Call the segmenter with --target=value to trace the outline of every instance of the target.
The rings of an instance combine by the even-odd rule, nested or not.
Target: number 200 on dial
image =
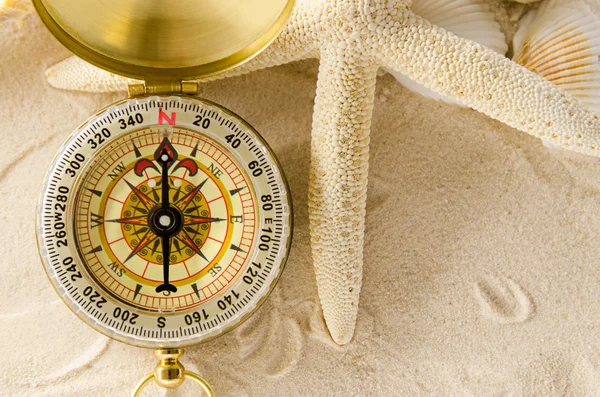
[[[181,347],[204,341],[229,330],[249,316],[262,302],[276,283],[285,263],[291,240],[291,203],[286,181],[272,152],[256,131],[236,115],[212,103],[192,97],[154,97],[124,100],[111,106],[90,119],[77,130],[60,150],[47,174],[38,208],[38,240],[42,259],[51,282],[68,306],[89,325],[115,339],[142,347]]]

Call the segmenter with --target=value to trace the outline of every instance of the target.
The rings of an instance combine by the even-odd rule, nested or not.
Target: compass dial
[[[185,97],[149,97],[117,103],[93,117],[75,132],[59,152],[47,176],[39,206],[38,235],[41,255],[51,282],[74,312],[90,325],[107,335],[130,344],[148,347],[179,347],[200,342],[233,328],[258,307],[276,283],[286,259],[291,239],[291,208],[286,182],[270,149],[255,131],[239,117],[212,103]]]

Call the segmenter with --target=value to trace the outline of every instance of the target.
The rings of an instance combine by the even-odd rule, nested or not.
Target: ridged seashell
[[[33,11],[33,6],[30,0],[0,0],[0,25],[6,22],[10,21],[14,21],[20,24],[25,16]]]
[[[577,0],[561,1],[549,0],[538,9],[528,12],[519,23],[519,28],[514,38],[514,61],[539,74],[558,86],[568,92],[595,112],[600,113],[600,4],[591,1]]]
[[[495,18],[494,14],[484,0],[414,0],[411,9],[414,13],[447,30],[452,32],[458,36],[478,42],[502,54],[506,54],[508,47],[505,36]],[[413,91],[427,97],[452,103],[456,102],[438,94],[398,72],[388,71],[403,85]]]

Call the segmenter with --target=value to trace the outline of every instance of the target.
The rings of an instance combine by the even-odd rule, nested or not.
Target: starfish
[[[309,215],[312,253],[319,295],[326,324],[335,342],[345,344],[351,340],[355,328],[362,277],[365,213],[369,151],[369,134],[377,72],[379,67],[398,72],[442,95],[485,114],[521,131],[552,141],[554,145],[596,156],[600,154],[600,118],[571,96],[539,75],[530,71],[493,50],[444,30],[411,11],[411,0],[298,0],[290,21],[275,41],[258,56],[241,66],[216,77],[224,78],[308,58],[320,59],[312,129],[311,158],[309,192]],[[125,90],[131,80],[105,72],[76,58],[70,58],[48,69],[47,75],[51,84],[57,87],[90,91],[108,91]]]

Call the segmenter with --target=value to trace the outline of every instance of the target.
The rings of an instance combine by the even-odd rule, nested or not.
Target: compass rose
[[[173,251],[180,252],[182,248],[180,243],[208,262],[208,260],[190,234],[195,232],[191,226],[223,221],[226,219],[203,216],[195,216],[186,214],[189,206],[198,195],[206,180],[194,187],[186,194],[182,196],[179,189],[174,195],[175,200],[171,200],[171,186],[172,182],[169,176],[169,169],[177,170],[181,168],[187,170],[190,176],[196,176],[199,168],[195,161],[189,158],[178,161],[178,153],[168,139],[165,137],[154,153],[154,161],[144,158],[137,161],[134,167],[135,174],[141,177],[148,168],[160,172],[160,181],[158,185],[161,189],[160,197],[153,189],[155,196],[151,197],[126,180],[125,181],[137,199],[144,209],[136,208],[144,214],[139,216],[133,216],[110,220],[124,225],[144,226],[134,234],[144,233],[143,237],[137,243],[124,262],[128,261],[150,245],[154,243],[153,253],[160,244],[163,269],[163,283],[156,287],[156,292],[177,292],[177,287],[169,282],[169,271],[171,258],[177,259],[176,255],[171,255]]]

